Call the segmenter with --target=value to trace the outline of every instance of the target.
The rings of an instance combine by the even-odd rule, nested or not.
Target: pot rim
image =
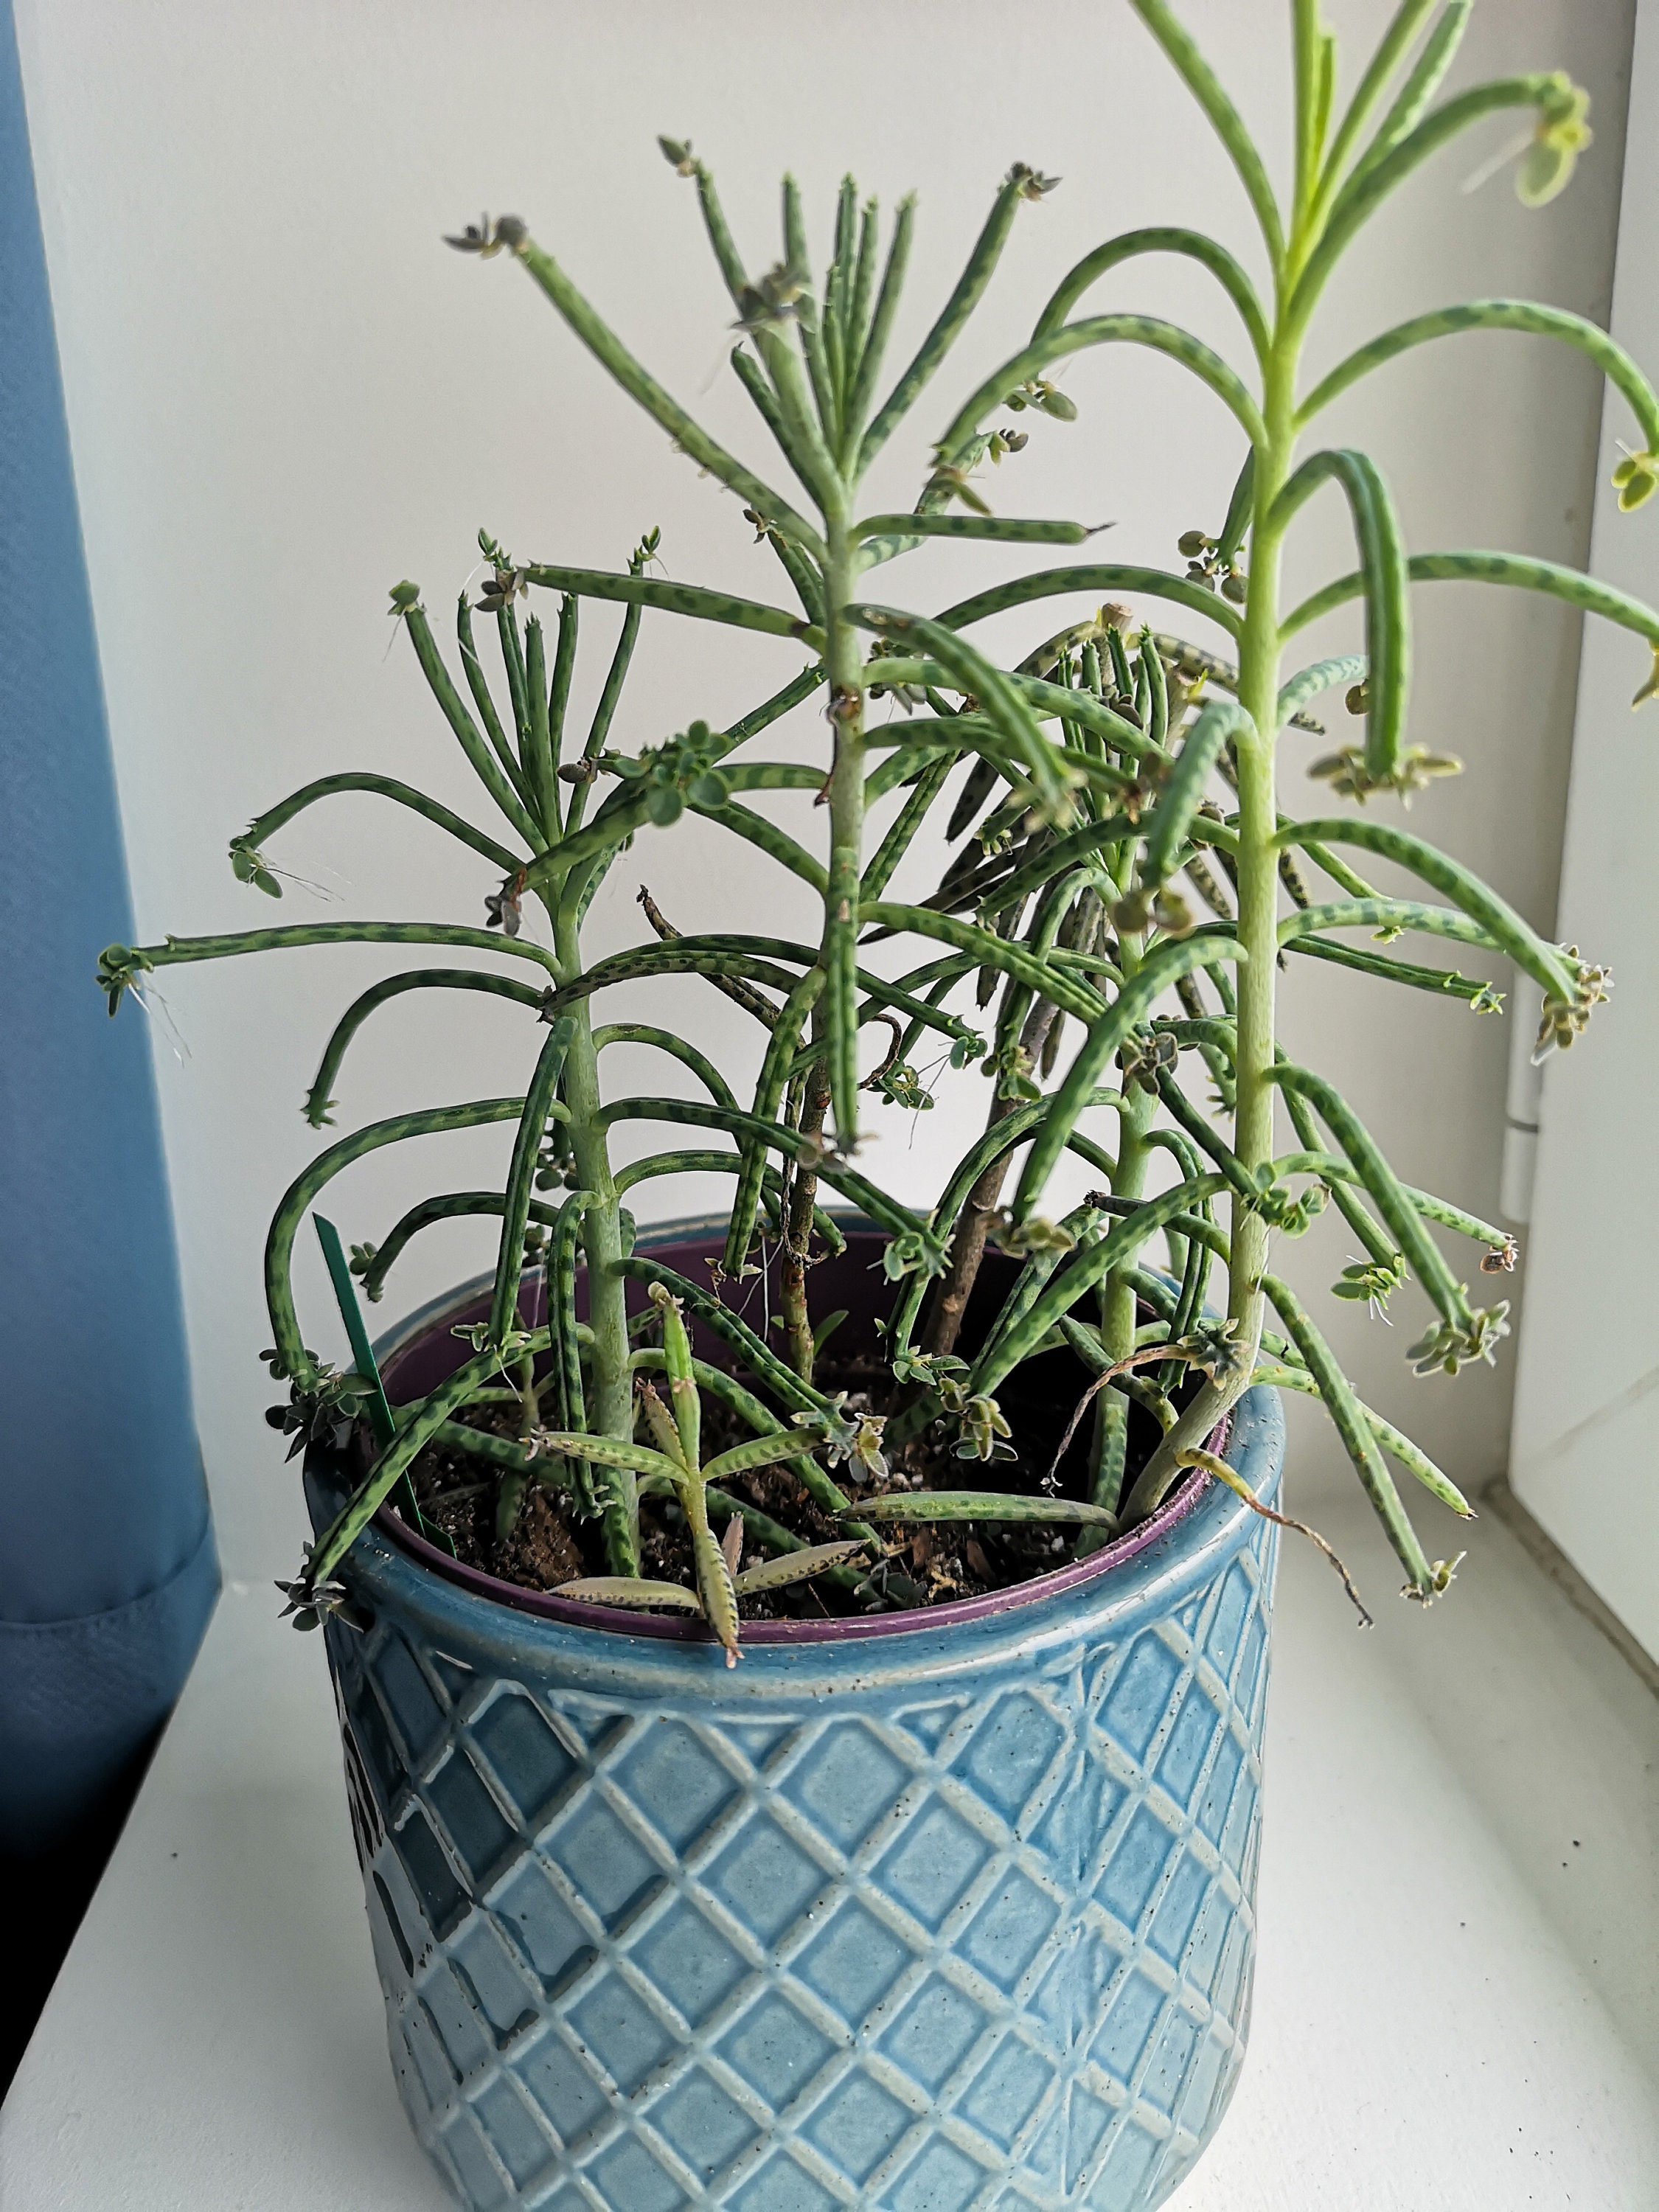
[[[1164,1540],[1194,1508],[1213,1481],[1202,1469],[1194,1469],[1149,1518],[1081,1560],[977,1597],[891,1613],[806,1620],[764,1620],[744,1623],[742,1643],[798,1648],[918,1633],[985,1620],[1076,1590],[1123,1566]],[[389,1500],[375,1513],[373,1526],[394,1548],[445,1582],[514,1612],[605,1636],[641,1637],[700,1646],[714,1641],[708,1623],[559,1598],[556,1591],[535,1591],[465,1565],[425,1540],[392,1511]],[[490,1287],[495,1276],[486,1272],[432,1299],[376,1338],[372,1349],[381,1365]],[[724,1235],[724,1224],[714,1215],[697,1215],[642,1225],[636,1233],[636,1250],[692,1241],[698,1234]],[[855,1210],[836,1208],[834,1217],[846,1232],[880,1235],[878,1226]],[[1224,1416],[1206,1440],[1206,1449],[1223,1455],[1231,1428],[1231,1413]]]

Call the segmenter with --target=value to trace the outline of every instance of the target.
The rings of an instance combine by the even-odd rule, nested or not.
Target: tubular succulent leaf
[[[1409,626],[1407,565],[1397,517],[1383,480],[1366,455],[1346,449],[1316,453],[1302,465],[1280,491],[1273,514],[1282,527],[1322,480],[1334,479],[1346,495],[1361,555],[1367,635],[1365,780],[1372,787],[1387,788],[1395,778],[1407,710],[1409,678]]]

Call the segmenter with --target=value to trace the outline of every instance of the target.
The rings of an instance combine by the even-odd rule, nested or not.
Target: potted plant
[[[1017,163],[919,352],[893,377],[887,349],[913,234],[843,187],[821,278],[790,180],[776,264],[752,271],[690,145],[661,148],[696,193],[739,333],[731,362],[799,489],[789,497],[708,435],[632,355],[519,219],[484,220],[451,244],[517,261],[601,366],[745,513],[791,605],[659,578],[653,532],[620,572],[520,562],[485,534],[483,594],[461,593],[452,664],[411,582],[392,608],[498,817],[485,830],[395,779],[349,772],[307,786],[232,841],[237,876],[279,896],[263,847],[305,806],[370,788],[471,847],[488,868],[485,925],[321,923],[106,951],[110,1008],[165,963],[341,940],[467,949],[473,964],[393,973],[343,1015],[305,1107],[321,1127],[356,1032],[394,994],[488,991],[525,1010],[524,1094],[412,1112],[334,1140],[283,1197],[264,1256],[282,1424],[303,1445],[318,1540],[286,1595],[298,1626],[327,1625],[356,1836],[402,2092],[422,2143],[469,2205],[1147,2207],[1165,2198],[1213,2131],[1238,2072],[1247,2020],[1281,1388],[1322,1400],[1403,1566],[1407,1596],[1429,1602],[1454,1572],[1420,1545],[1387,1462],[1466,1516],[1454,1483],[1354,1393],[1270,1249],[1334,1200],[1364,1249],[1334,1293],[1382,1305],[1413,1277],[1429,1315],[1409,1356],[1424,1376],[1495,1357],[1506,1306],[1477,1308],[1433,1231],[1473,1243],[1482,1273],[1514,1265],[1505,1232],[1398,1179],[1346,1099],[1275,1042],[1277,975],[1303,955],[1496,1011],[1491,982],[1397,952],[1408,932],[1511,960],[1544,994],[1540,1052],[1572,1042],[1608,980],[1422,838],[1362,808],[1456,770],[1407,741],[1410,584],[1464,578],[1550,592],[1659,645],[1659,616],[1581,574],[1519,555],[1407,552],[1376,465],[1307,437],[1329,398],[1406,348],[1472,327],[1549,334],[1585,351],[1629,402],[1641,441],[1618,472],[1626,507],[1659,478],[1659,398],[1605,332],[1557,309],[1495,300],[1426,313],[1373,340],[1309,388],[1300,363],[1325,281],[1394,185],[1483,115],[1522,111],[1521,198],[1553,198],[1588,139],[1585,96],[1559,74],[1524,75],[1437,100],[1468,0],[1404,0],[1343,108],[1317,0],[1293,8],[1294,179],[1282,204],[1236,111],[1165,0],[1134,3],[1231,155],[1260,227],[1268,292],[1208,237],[1167,228],[1115,237],[1063,276],[1025,349],[979,380],[939,432],[912,508],[867,514],[860,485],[957,346],[1022,212],[1055,181]],[[1179,538],[1182,569],[1086,560],[1022,574],[932,617],[896,605],[872,572],[935,536],[1078,549],[1084,525],[994,514],[986,470],[1076,408],[1050,374],[1071,354],[1119,342],[1150,347],[1203,381],[1237,420],[1242,465],[1217,527]],[[823,906],[817,942],[678,931],[642,891],[650,939],[589,963],[580,927],[596,889],[636,836],[695,814],[810,885]],[[294,1238],[332,1177],[377,1146],[490,1121],[515,1127],[504,1188],[429,1195],[351,1258],[319,1220],[355,1360],[342,1374],[307,1349],[289,1284]],[[623,744],[618,703],[646,611],[798,641],[800,673],[730,727]],[[859,1163],[860,1092],[925,1109],[930,1062],[990,1078],[986,1127],[924,1214],[890,1198]],[[501,1218],[495,1271],[371,1346],[361,1315],[413,1236],[458,1213]],[[768,1032],[747,1102],[690,1035],[592,1013],[596,993],[670,974],[725,992]],[[1195,259],[1238,310],[1248,375],[1170,323],[1082,304],[1117,265],[1149,251]],[[1330,483],[1348,502],[1359,565],[1297,607],[1280,604],[1279,551],[1304,502]],[[1282,811],[1274,741],[1335,690],[1365,730],[1314,767],[1330,799],[1308,818]],[[1079,593],[1105,603],[1001,667],[969,635],[991,613]],[[635,1188],[694,1169],[733,1178],[720,1222],[637,1228]],[[597,714],[580,734],[567,713],[583,603],[624,610]],[[602,1055],[622,1041],[677,1059],[696,1096],[608,1097]],[[1296,633],[1346,599],[1363,602],[1366,651],[1285,672]],[[957,855],[929,897],[888,896],[906,850],[942,810]],[[754,741],[814,696],[830,731],[821,765],[765,759]],[[694,1143],[617,1166],[609,1135],[624,1120],[696,1132]],[[744,802],[778,789],[816,796],[811,845]],[[1043,1194],[1068,1147],[1098,1183],[1059,1220]],[[1219,651],[1132,620],[1122,597],[1196,617]],[[1354,865],[1376,856],[1422,890],[1385,894]]]

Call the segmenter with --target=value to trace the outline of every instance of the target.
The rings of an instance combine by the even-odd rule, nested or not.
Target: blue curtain
[[[99,1810],[175,1698],[210,1613],[219,1580],[190,1397],[174,1247],[146,1021],[135,1007],[111,1024],[93,979],[99,949],[133,929],[11,10],[0,0],[0,1852],[31,1854],[65,1842]]]

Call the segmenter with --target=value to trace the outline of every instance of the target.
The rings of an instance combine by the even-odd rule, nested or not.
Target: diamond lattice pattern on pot
[[[1237,2075],[1249,1992],[1271,1529],[1266,1527],[1197,1600],[1121,1645],[1073,1648],[914,1698],[690,1702],[651,1714],[572,1692],[553,1702],[378,1627],[364,1639],[332,1628],[357,1833],[400,2082],[418,2130],[472,2206],[532,2204],[556,2212],[805,2212],[844,2205],[926,2212],[1148,2207],[1176,2186]]]

